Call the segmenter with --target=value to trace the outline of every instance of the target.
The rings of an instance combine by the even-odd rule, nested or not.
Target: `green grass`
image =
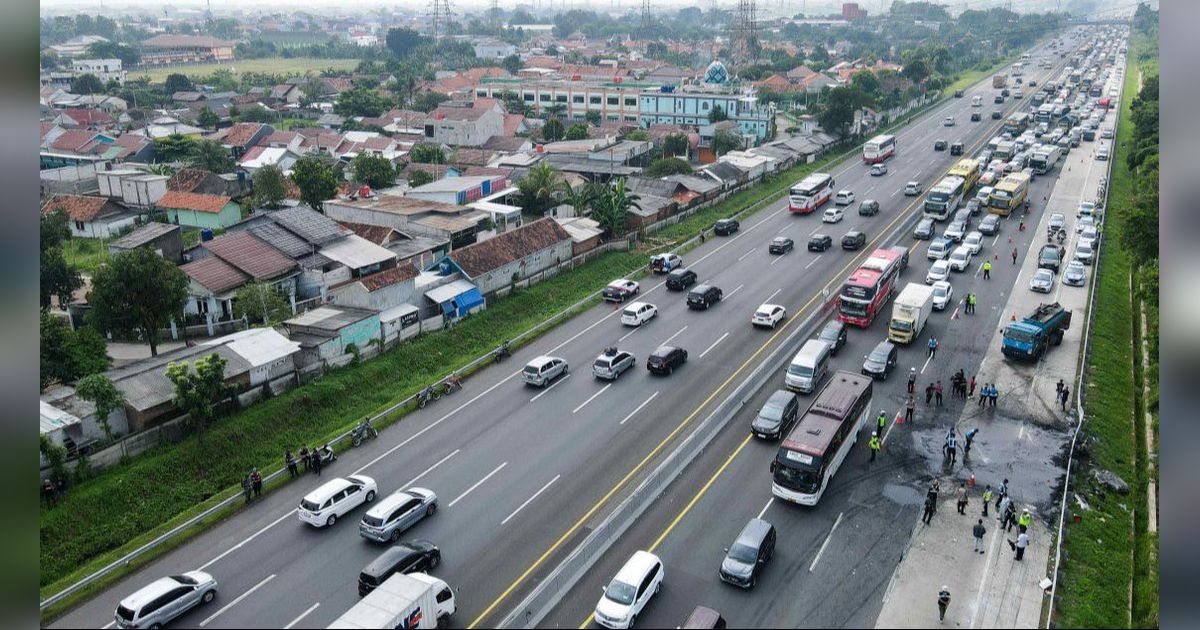
[[[255,35],[252,39],[257,39],[269,42],[275,44],[277,48],[284,48],[317,44],[323,44],[333,39],[330,35],[323,33],[297,32],[269,32]]]
[[[1126,72],[1110,189],[1109,215],[1106,221],[1105,250],[1097,281],[1097,299],[1092,332],[1092,354],[1085,368],[1087,424],[1083,428],[1090,454],[1075,474],[1074,490],[1084,496],[1091,506],[1078,524],[1068,523],[1063,546],[1064,555],[1060,595],[1055,622],[1059,627],[1125,627],[1157,624],[1157,537],[1145,536],[1146,475],[1140,436],[1139,385],[1136,372],[1140,351],[1134,352],[1137,320],[1130,293],[1131,260],[1119,244],[1124,221],[1130,207],[1132,176],[1124,161],[1133,140],[1129,109],[1137,87],[1137,66],[1131,63]],[[1090,466],[1113,471],[1132,486],[1128,496],[1099,492],[1089,478]],[[1079,509],[1073,504],[1068,507],[1073,512]]]
[[[457,325],[452,331],[427,334],[400,345],[370,361],[332,371],[316,381],[222,419],[206,433],[203,442],[194,437],[172,444],[161,444],[126,463],[101,472],[71,490],[55,508],[41,511],[41,597],[53,594],[236,491],[237,482],[254,465],[265,471],[281,468],[283,449],[319,444],[349,428],[358,419],[391,406],[447,373],[602,288],[611,278],[635,275],[645,269],[647,250],[608,253],[573,270],[489,304],[488,310]],[[659,249],[677,246],[720,218],[732,216],[761,201],[781,197],[792,183],[804,175],[847,157],[845,152],[779,173],[769,181],[736,194],[650,236],[651,243]],[[171,541],[171,545],[148,554],[43,613],[43,619],[51,618],[114,579],[164,553],[234,510],[230,509]],[[405,410],[382,422],[381,427],[403,418]],[[892,124],[894,128],[926,110],[920,110]]]
[[[68,264],[86,274],[93,275],[100,264],[107,262],[109,255],[107,247],[107,241],[103,239],[72,237],[63,243],[64,256]]]
[[[284,118],[270,124],[278,130],[286,131],[299,128],[314,127],[319,126],[317,122],[313,120],[301,118]]]
[[[308,71],[317,74],[326,69],[345,71],[353,70],[360,61],[355,59],[289,58],[275,57],[257,59],[237,60],[226,63],[213,63],[155,68],[130,72],[129,78],[147,77],[152,82],[159,83],[164,81],[169,74],[179,73],[190,77],[207,76],[220,69],[231,69],[235,75],[244,72],[287,74],[302,74]]]

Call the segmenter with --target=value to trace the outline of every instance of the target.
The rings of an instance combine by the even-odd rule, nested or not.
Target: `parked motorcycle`
[[[493,353],[495,360],[497,363],[504,359],[511,357],[511,352],[508,341],[504,341]]]
[[[376,430],[371,424],[369,416],[363,420],[354,430],[351,436],[352,445],[355,447],[359,446],[365,439],[373,439],[379,437]]]

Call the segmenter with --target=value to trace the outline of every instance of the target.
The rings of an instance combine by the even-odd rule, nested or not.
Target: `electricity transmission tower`
[[[428,13],[428,18],[430,22],[431,35],[435,48],[440,44],[440,39],[448,32],[449,26],[453,19],[453,14],[450,0],[432,0]]]
[[[738,60],[744,62],[757,60],[759,48],[756,26],[756,0],[738,0],[737,8],[733,23],[732,41],[734,53]]]

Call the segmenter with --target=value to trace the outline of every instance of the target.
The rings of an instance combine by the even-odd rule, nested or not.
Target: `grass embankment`
[[[1098,273],[1090,358],[1085,367],[1087,423],[1082,430],[1090,456],[1076,472],[1073,490],[1085,498],[1091,509],[1085,512],[1069,499],[1068,514],[1081,513],[1081,523],[1068,523],[1063,546],[1063,569],[1055,622],[1060,627],[1138,627],[1149,616],[1157,617],[1157,537],[1145,537],[1146,476],[1140,426],[1139,389],[1135,372],[1140,351],[1135,351],[1137,324],[1131,293],[1132,262],[1119,241],[1131,203],[1133,179],[1124,158],[1132,146],[1133,125],[1130,120],[1130,105],[1137,91],[1137,65],[1129,64],[1121,104],[1108,213],[1105,223],[1105,250]],[[1090,477],[1091,468],[1111,470],[1132,487],[1129,496],[1100,492]]]
[[[270,57],[257,59],[235,60],[225,63],[210,63],[142,69],[129,72],[129,79],[144,77],[155,83],[165,82],[167,75],[179,73],[190,77],[207,76],[221,69],[231,70],[235,76],[243,72],[283,74],[302,74],[307,71],[317,74],[326,69],[345,71],[353,70],[360,61],[356,59],[332,59],[297,57],[298,58]]]
[[[64,258],[69,265],[88,275],[93,275],[100,265],[108,261],[109,254],[106,240],[94,238],[72,237],[63,243]]]
[[[281,468],[284,449],[319,444],[349,428],[360,418],[375,413],[415,393],[420,388],[602,288],[608,281],[645,270],[646,250],[609,253],[566,273],[488,304],[487,310],[460,323],[453,330],[422,335],[366,362],[331,371],[322,378],[220,420],[206,434],[202,442],[193,437],[174,444],[162,444],[123,464],[103,471],[73,489],[53,508],[41,510],[41,597],[52,595],[236,492],[240,480],[253,465],[266,472]],[[762,200],[781,196],[795,180],[847,157],[845,152],[781,172],[768,182],[738,193],[650,236],[658,248],[670,247],[691,238],[718,219],[734,215]],[[48,619],[120,576],[140,566],[235,510],[231,508],[172,540],[170,545],[146,554],[102,580],[42,613]],[[892,125],[902,125],[924,110],[912,113]]]

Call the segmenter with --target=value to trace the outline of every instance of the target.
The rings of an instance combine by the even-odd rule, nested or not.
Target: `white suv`
[[[851,205],[855,200],[855,194],[850,190],[841,190],[836,193],[834,201],[837,206]]]
[[[120,628],[160,627],[190,609],[202,603],[206,604],[213,601],[217,593],[217,581],[209,574],[198,570],[161,578],[142,588],[120,602],[115,612],[115,625]]]
[[[333,479],[314,490],[302,499],[297,510],[299,519],[316,527],[332,526],[338,518],[364,503],[370,503],[376,498],[377,484],[372,478],[360,475],[353,475],[346,478]]]
[[[655,305],[643,302],[634,302],[626,307],[622,312],[621,323],[627,326],[639,326],[653,318],[657,315],[657,309]]]
[[[659,592],[665,573],[661,560],[654,554],[639,550],[630,558],[604,590],[604,594],[595,607],[594,615],[596,622],[605,627],[615,629],[631,628],[639,614],[653,596]]]

